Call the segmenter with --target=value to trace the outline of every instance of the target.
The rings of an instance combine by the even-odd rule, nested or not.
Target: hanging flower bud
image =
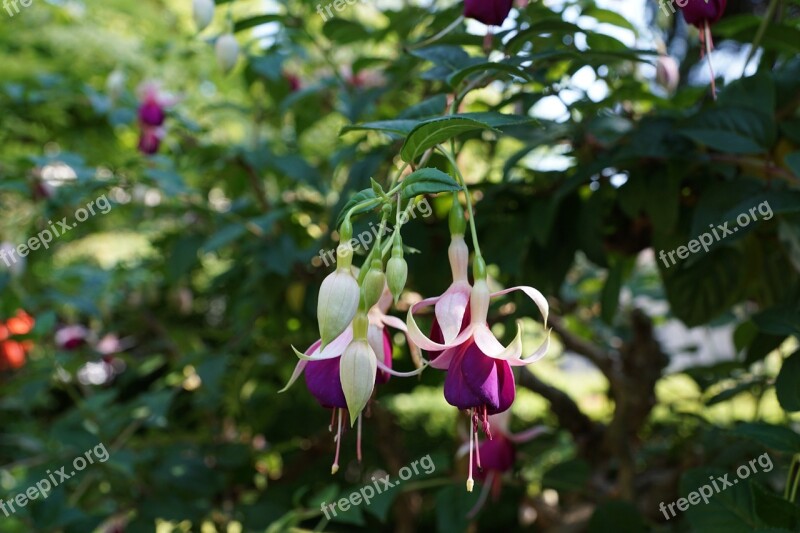
[[[232,34],[226,34],[218,37],[215,47],[216,56],[220,69],[225,73],[230,72],[236,65],[238,61],[239,49],[238,41],[236,39]]]
[[[348,346],[341,357],[340,366],[340,379],[350,416],[351,426],[355,423],[371,397],[374,388],[377,372],[377,361],[375,353],[367,340],[368,326],[368,319],[365,313],[361,313],[353,320],[353,331],[354,339]]]
[[[321,341],[321,348],[325,348],[328,344],[340,335],[352,322],[358,308],[360,293],[359,285],[351,270],[352,256],[353,249],[350,240],[352,236],[352,225],[349,220],[345,220],[340,230],[340,244],[337,248],[337,270],[326,278],[321,285],[319,294],[317,315],[319,324]]]
[[[402,242],[399,238],[399,230],[392,249],[392,255],[387,265],[386,276],[389,289],[394,298],[395,305],[407,283],[408,267],[403,257],[403,251]]]
[[[458,199],[458,194],[453,194],[453,203],[449,215],[449,227],[451,235],[464,235],[466,231],[466,221],[464,211]]]
[[[475,19],[487,25],[494,26],[501,26],[508,16],[512,8],[513,0],[465,0],[464,5],[464,16]]]
[[[672,93],[677,89],[680,79],[678,64],[674,58],[668,55],[660,55],[656,65],[657,70],[656,77],[657,82],[669,92]]]
[[[215,4],[213,0],[193,0],[193,18],[198,31],[201,31],[207,27],[212,21],[214,16]]]
[[[364,280],[364,293],[366,309],[372,308],[380,299],[386,285],[386,277],[382,270],[382,261],[379,259],[374,259],[368,272]]]

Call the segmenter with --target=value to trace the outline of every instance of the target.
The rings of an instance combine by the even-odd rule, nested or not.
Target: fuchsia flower
[[[450,261],[455,281],[443,295],[418,302],[409,309],[407,320],[409,338],[420,348],[432,352],[430,366],[447,371],[445,382],[445,398],[451,405],[470,412],[475,428],[475,442],[477,442],[477,424],[480,419],[485,434],[491,439],[489,415],[503,412],[511,406],[515,397],[515,382],[511,367],[530,364],[541,358],[549,349],[549,336],[539,348],[527,357],[522,358],[522,332],[519,323],[516,337],[508,347],[504,347],[491,332],[487,320],[490,299],[518,290],[529,296],[540,310],[546,324],[549,306],[543,295],[532,287],[522,286],[491,293],[486,282],[485,265],[479,255],[475,261],[475,283],[471,289],[466,281],[467,259],[466,246],[463,241],[463,234],[453,233],[450,251]],[[435,305],[435,319],[431,339],[422,334],[414,318],[417,311]],[[473,486],[472,465],[466,487],[471,491]],[[468,300],[469,311],[465,308]]]
[[[715,75],[711,59],[711,53],[713,49],[713,41],[711,33],[710,26],[718,21],[722,16],[726,8],[727,0],[687,0],[683,6],[678,3],[679,8],[682,12],[687,23],[696,26],[700,31],[701,56],[707,56],[711,79],[712,95],[716,100],[716,94]]]
[[[727,0],[688,0],[683,7],[679,1],[678,5],[682,12],[687,23],[695,26],[700,29],[704,28],[706,24],[715,24],[722,16],[726,8]]]
[[[332,409],[331,431],[338,411],[336,443],[336,454],[332,469],[332,474],[338,470],[340,444],[343,425],[343,415],[347,412],[348,406],[341,380],[341,362],[343,353],[353,340],[353,328],[352,323],[348,328],[321,351],[321,339],[312,344],[304,354],[297,354],[300,359],[288,383],[281,392],[287,390],[304,372],[307,388],[322,407]],[[392,342],[386,326],[407,332],[406,324],[398,318],[386,315],[392,301],[392,296],[387,287],[382,295],[379,302],[370,309],[367,315],[369,322],[367,333],[367,342],[376,356],[377,371],[375,377],[375,385],[385,384],[390,379],[390,375],[402,377],[415,375],[419,372],[397,372],[392,369]],[[361,461],[361,416],[358,416],[357,456]],[[412,351],[416,350],[409,341]]]
[[[474,454],[470,454],[471,467],[476,471],[475,479],[484,486],[479,498],[472,510],[468,514],[469,519],[474,517],[484,505],[490,492],[494,501],[498,501],[502,485],[502,475],[512,470],[517,456],[517,445],[525,443],[547,432],[548,428],[544,426],[536,426],[518,434],[511,434],[509,428],[510,410],[500,414],[492,415],[489,420],[495,425],[496,430],[493,438],[478,442],[475,431],[470,431],[470,442],[475,435],[475,443]],[[459,455],[466,453],[472,442],[459,448]]]
[[[89,330],[85,327],[81,325],[72,325],[70,326],[65,326],[58,329],[55,334],[55,343],[60,349],[67,350],[74,350],[86,344],[90,334]]]
[[[492,26],[501,26],[508,16],[512,8],[513,0],[465,0],[464,5],[464,16],[470,18],[476,19],[484,24]]]
[[[139,151],[147,155],[151,155],[157,152],[166,132],[163,126],[166,116],[166,109],[177,103],[178,99],[170,93],[163,92],[158,82],[148,81],[143,83],[138,87],[137,92],[140,102],[137,114],[141,131],[138,146]]]

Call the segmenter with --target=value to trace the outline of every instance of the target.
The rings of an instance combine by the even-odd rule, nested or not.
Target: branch
[[[605,350],[593,343],[580,337],[568,330],[562,319],[556,316],[551,316],[548,321],[552,328],[559,336],[565,349],[576,353],[583,356],[588,359],[603,372],[603,373],[610,381],[614,382],[614,357],[613,352]]]

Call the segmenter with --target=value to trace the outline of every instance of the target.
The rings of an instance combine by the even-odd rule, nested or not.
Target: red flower
[[[0,370],[17,369],[21,368],[25,363],[26,357],[26,353],[32,349],[33,343],[29,340],[20,341],[10,338],[13,336],[29,334],[35,323],[34,319],[23,310],[18,310],[16,315],[4,323],[0,322]]]

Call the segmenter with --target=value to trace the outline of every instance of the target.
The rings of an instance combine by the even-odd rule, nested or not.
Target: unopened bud
[[[453,194],[453,203],[449,215],[449,227],[451,235],[464,235],[466,230],[466,221],[463,209],[458,199],[458,194]]]
[[[666,55],[661,55],[658,60],[656,66],[657,70],[656,77],[658,83],[668,91],[671,93],[677,89],[680,79],[679,69],[678,64],[673,57]]]
[[[323,282],[320,288],[317,313],[321,339],[321,348],[323,348],[345,331],[355,316],[358,306],[360,293],[358,284],[350,269],[337,268],[337,270],[328,276]]]
[[[373,307],[380,299],[386,284],[386,277],[382,270],[382,261],[379,259],[374,259],[368,272],[364,280],[364,293],[366,309]]]
[[[377,371],[377,362],[375,354],[366,339],[355,339],[348,345],[340,359],[340,378],[344,395],[350,415],[351,425],[353,425],[367,404],[373,392]]]
[[[207,27],[213,20],[215,8],[215,4],[213,0],[193,0],[193,18],[198,31],[201,31]]]
[[[236,65],[238,61],[239,49],[238,41],[236,39],[232,34],[226,34],[219,37],[216,42],[215,49],[217,59],[220,69],[225,73],[230,72]]]
[[[407,264],[403,257],[403,252],[402,245],[398,246],[396,241],[392,251],[392,256],[388,262],[386,272],[386,276],[389,289],[394,298],[395,305],[396,304],[407,282],[408,268]]]

